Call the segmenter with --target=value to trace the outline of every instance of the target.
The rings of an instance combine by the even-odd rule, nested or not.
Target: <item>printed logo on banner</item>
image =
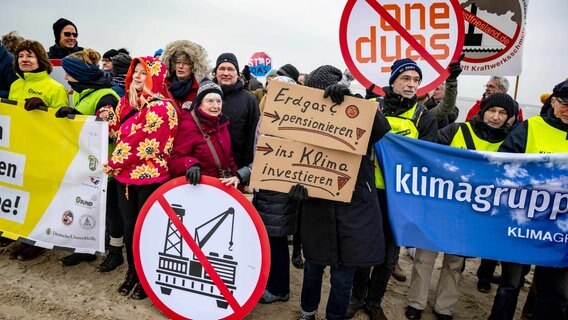
[[[88,166],[90,171],[95,171],[97,170],[98,160],[95,156],[91,155],[89,155],[88,158]]]
[[[96,220],[94,216],[90,215],[82,215],[80,218],[80,225],[83,229],[90,230],[94,228],[96,224]]]
[[[457,61],[463,45],[463,23],[461,9],[457,0],[406,0],[400,1],[348,0],[341,18],[339,34],[341,51],[345,62],[356,79],[367,89],[374,84],[376,93],[384,95],[382,87],[388,85],[391,70],[390,66],[397,60],[405,57],[415,60],[421,69],[423,78],[417,94],[422,95],[432,90],[445,80],[448,74],[445,67],[452,61]]]
[[[77,205],[87,208],[92,208],[94,203],[93,201],[86,200],[82,198],[79,196],[77,196],[75,201]]]
[[[203,176],[198,186],[190,186],[182,176],[163,185],[147,200],[139,215],[134,237],[135,264],[142,284],[154,304],[170,318],[211,319],[242,319],[250,312],[264,291],[269,269],[269,247],[266,233],[262,221],[248,200],[236,189],[223,186],[218,179]]]
[[[64,212],[62,216],[62,220],[63,224],[68,226],[72,224],[74,219],[74,216],[72,211],[68,210]]]

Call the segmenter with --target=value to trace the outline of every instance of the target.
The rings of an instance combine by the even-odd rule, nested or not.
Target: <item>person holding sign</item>
[[[417,102],[416,92],[422,80],[422,72],[416,62],[407,58],[395,61],[391,67],[391,75],[389,81],[389,86],[383,88],[386,97],[376,98],[382,111],[392,128],[391,132],[426,141],[437,142],[437,118],[421,104]],[[371,267],[357,269],[354,276],[353,287],[349,309],[347,316],[352,318],[358,310],[363,309],[374,319],[387,319],[380,305],[389,281],[398,262],[400,248],[395,244],[388,219],[387,199],[382,172],[375,159],[375,183],[376,193],[381,209],[383,224],[383,229],[385,234],[386,260]]]
[[[105,173],[112,174],[117,183],[119,209],[124,221],[124,241],[126,249],[128,267],[125,277],[118,290],[121,295],[127,296],[132,292],[131,297],[136,300],[145,299],[147,296],[139,281],[134,265],[133,242],[134,230],[139,213],[144,203],[153,192],[163,183],[169,180],[171,176],[167,165],[178,126],[178,116],[173,105],[160,94],[162,90],[167,67],[161,62],[151,57],[139,57],[132,60],[126,79],[126,94],[120,101],[116,109],[116,114],[109,119],[110,137],[116,137],[116,147],[107,163],[102,167]]]
[[[497,151],[499,147],[510,131],[511,127],[507,121],[514,116],[514,100],[508,95],[504,93],[496,93],[483,101],[478,115],[468,122],[464,123],[452,123],[439,131],[439,143],[455,147],[473,150],[492,151]],[[453,319],[451,308],[459,299],[459,284],[465,259],[461,256],[444,253],[443,263],[435,294],[434,305],[434,312],[439,320]],[[408,294],[408,310],[414,314],[414,319],[419,319],[422,311],[426,308],[431,276],[438,252],[424,249],[416,248],[414,259],[411,283]]]
[[[221,113],[223,92],[220,86],[210,81],[203,81],[200,86],[195,99],[193,102],[194,106],[191,111],[184,109],[180,110],[178,130],[168,165],[173,177],[185,176],[190,184],[195,185],[199,183],[201,175],[205,175],[220,178],[231,178],[236,174],[237,168],[230,149],[230,137],[228,129],[229,119]],[[240,182],[238,178],[233,178],[231,184],[235,186]]]
[[[30,111],[43,106],[56,109],[68,104],[67,92],[63,86],[52,78],[49,75],[53,69],[44,48],[39,42],[31,40],[24,40],[17,48],[15,53],[14,69],[19,78],[10,86],[9,100],[25,101],[24,106],[26,110]]]
[[[325,267],[330,266],[330,280],[331,286],[326,311],[326,318],[331,320],[344,319],[347,311],[355,268],[366,268],[383,263],[385,254],[383,227],[379,203],[373,183],[374,177],[372,157],[372,146],[389,131],[391,127],[383,114],[377,110],[374,119],[366,154],[362,157],[351,202],[347,203],[317,198],[307,198],[307,193],[291,191],[293,197],[303,201],[301,226],[305,260],[301,299],[301,312],[300,319],[315,319],[321,296],[322,277]],[[330,97],[334,103],[342,104],[345,95],[352,95],[348,88],[339,84],[343,75],[339,69],[329,65],[324,65],[311,72],[305,80],[305,86],[324,90],[324,98]]]
[[[499,148],[499,152],[522,153],[538,153],[542,154],[568,152],[568,79],[554,86],[553,92],[545,104],[550,104],[550,108],[543,114],[528,119],[519,125],[512,131]],[[537,266],[535,270],[534,282],[536,286],[535,303],[533,313],[533,319],[568,319],[568,267],[561,268]],[[516,263],[501,262],[502,269],[501,280],[494,301],[489,319],[513,319],[515,313],[519,291],[524,283],[524,277],[528,270],[528,266]]]

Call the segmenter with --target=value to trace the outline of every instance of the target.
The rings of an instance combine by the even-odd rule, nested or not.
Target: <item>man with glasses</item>
[[[239,67],[237,57],[232,53],[222,53],[217,59],[215,68],[213,72],[214,77],[214,81],[220,85],[223,91],[223,102],[222,111],[230,120],[229,128],[231,140],[231,148],[233,156],[238,168],[242,168],[249,165],[253,162],[254,143],[256,130],[259,118],[259,107],[256,97],[249,92],[244,87],[244,82],[239,76]]]
[[[485,86],[485,91],[483,95],[481,100],[477,100],[475,104],[471,107],[467,114],[465,122],[470,120],[477,115],[480,109],[481,102],[492,94],[498,92],[503,93],[507,93],[510,87],[509,82],[505,77],[491,76],[489,80]],[[517,104],[515,112],[517,120],[521,122],[524,120],[522,111]]]
[[[499,152],[522,153],[536,153],[540,154],[553,153],[568,153],[568,79],[555,86],[552,94],[545,103],[545,107],[549,104],[546,113],[530,118],[516,127],[507,137],[499,149]],[[535,303],[533,311],[533,319],[537,320],[546,319],[568,319],[568,267],[561,268],[536,266],[534,278],[535,289]],[[502,273],[500,285],[495,296],[493,305],[489,319],[513,319],[515,313],[519,291],[524,283],[524,275],[529,271],[529,266],[516,263],[502,262]]]
[[[78,46],[77,38],[78,36],[78,32],[76,27],[74,23],[64,18],[61,18],[53,24],[53,28],[55,40],[55,44],[49,48],[48,57],[51,59],[62,59],[68,55],[75,52],[84,50],[83,48]]]

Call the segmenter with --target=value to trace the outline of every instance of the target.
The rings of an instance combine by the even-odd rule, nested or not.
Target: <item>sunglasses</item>
[[[72,36],[76,38],[78,37],[78,33],[66,32],[63,33],[65,37],[70,37]]]

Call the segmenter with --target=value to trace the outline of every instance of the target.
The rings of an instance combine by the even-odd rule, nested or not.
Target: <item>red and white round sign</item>
[[[189,185],[183,176],[168,182],[155,191],[143,206],[136,225],[133,248],[136,268],[142,285],[153,303],[168,317],[174,319],[242,319],[252,310],[262,295],[267,281],[270,267],[270,251],[267,234],[262,221],[252,204],[236,189],[224,186],[218,179],[202,176],[200,185]]]
[[[348,0],[341,17],[339,37],[342,54],[347,66],[357,80],[367,89],[374,84],[376,93],[383,95],[382,86],[387,86],[390,75],[390,67],[396,60],[407,57],[415,60],[422,70],[423,80],[416,94],[421,95],[432,90],[445,80],[448,74],[446,69],[451,61],[457,61],[461,53],[463,45],[464,26],[461,8],[457,0],[389,0],[385,1],[369,0]]]

